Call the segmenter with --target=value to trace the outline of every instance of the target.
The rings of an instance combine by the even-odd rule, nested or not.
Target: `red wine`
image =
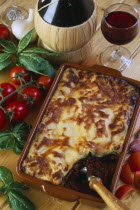
[[[46,7],[40,11],[39,12],[40,16],[47,22],[53,25],[60,27],[70,27],[75,26],[81,24],[86,21],[90,18],[94,10],[94,5],[93,0],[59,0],[59,1]],[[45,1],[39,0],[38,7],[39,10],[42,6],[51,3],[56,0],[43,0]]]
[[[103,21],[102,19],[101,29],[104,36],[107,40],[108,41],[114,44],[119,45],[126,44],[132,41],[136,36],[138,32],[138,26],[136,17],[129,13],[120,11],[115,11],[117,12],[112,12],[107,15]]]

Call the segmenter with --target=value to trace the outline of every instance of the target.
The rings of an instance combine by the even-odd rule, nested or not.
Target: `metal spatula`
[[[80,175],[83,177],[88,179],[89,183],[89,187],[94,190],[100,195],[107,205],[111,210],[129,210],[129,208],[127,207],[119,200],[106,188],[104,186],[102,183],[102,180],[99,178],[94,176],[90,176],[88,173],[88,171],[86,167],[85,167],[80,170]]]

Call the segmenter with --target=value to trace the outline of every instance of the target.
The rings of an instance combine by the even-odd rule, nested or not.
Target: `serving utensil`
[[[92,176],[94,175],[89,175],[87,168],[88,167],[85,167],[80,170],[80,175],[84,178],[88,179],[89,183],[89,187],[94,190],[100,195],[107,205],[111,210],[128,210],[129,208],[119,200],[106,188],[104,186],[102,183],[102,180],[98,177]]]

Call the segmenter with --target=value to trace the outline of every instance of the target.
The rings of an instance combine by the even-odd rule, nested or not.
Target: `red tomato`
[[[23,84],[24,84],[28,82],[30,77],[29,76],[29,72],[22,66],[15,66],[15,67],[11,69],[10,74],[11,81],[16,85],[21,85],[19,77],[20,79],[21,77],[22,83]]]
[[[134,173],[134,184],[136,188],[140,190],[140,171],[138,171]]]
[[[129,164],[132,171],[133,172],[140,171],[140,152],[136,152],[132,153],[129,159]]]
[[[12,111],[10,112],[13,114],[12,121],[17,122],[24,120],[28,113],[28,108],[25,104],[24,102],[18,101],[14,101],[10,103],[6,106],[6,110]]]
[[[8,83],[1,83],[0,85],[0,89],[1,87],[3,89],[0,96],[0,101],[2,98],[2,96],[5,97],[15,91],[16,89],[12,84]],[[17,93],[14,94],[4,101],[4,104],[6,104],[17,99]]]
[[[122,199],[130,193],[136,190],[134,189],[136,188],[131,187],[133,186],[128,185],[124,185],[120,187],[119,187],[116,192],[116,194],[115,194],[118,199]]]
[[[25,95],[21,97],[23,98],[21,99],[24,99],[24,102],[28,105],[32,106],[38,104],[40,102],[41,96],[41,92],[38,88],[31,86],[29,86],[25,88],[22,93]],[[27,97],[29,97],[29,101],[28,99],[26,100]]]
[[[129,184],[131,184],[129,185],[133,184],[133,173],[131,171],[130,167],[128,163],[127,163],[123,165],[122,170],[120,176],[121,179],[124,183]]]
[[[2,24],[0,24],[0,38],[3,39],[9,40],[10,38],[10,32],[7,26],[6,26]]]
[[[6,115],[4,111],[0,108],[0,130],[2,130],[5,126],[7,122]]]
[[[53,81],[53,79],[47,76],[45,76],[41,75],[37,80],[37,85],[42,86],[46,89],[49,89]]]

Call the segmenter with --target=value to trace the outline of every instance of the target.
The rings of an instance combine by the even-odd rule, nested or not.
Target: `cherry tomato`
[[[25,95],[21,97],[23,98],[21,99],[24,99],[24,102],[28,105],[32,106],[38,104],[40,102],[41,96],[41,92],[38,88],[31,86],[29,86],[25,88],[22,93]],[[29,97],[29,101],[28,99],[26,100],[27,97]]]
[[[22,66],[15,66],[15,67],[11,69],[10,74],[11,81],[16,85],[21,85],[19,78],[20,77],[22,81],[22,84],[24,84],[28,82],[30,77],[29,74],[29,72]]]
[[[138,171],[134,173],[134,184],[136,188],[140,190],[140,171]]]
[[[7,121],[5,112],[0,108],[0,130],[2,130],[6,125]]]
[[[5,97],[15,91],[16,89],[12,84],[8,83],[1,83],[0,85],[0,89],[1,87],[3,89],[0,95],[0,101],[2,98],[2,96]],[[4,101],[4,104],[6,104],[17,99],[17,93],[14,94]]]
[[[53,81],[53,79],[47,76],[45,76],[41,75],[37,80],[37,85],[42,86],[46,89],[49,89],[50,88]]]
[[[28,108],[25,104],[24,102],[18,101],[12,101],[14,102],[10,102],[6,107],[6,110],[12,111],[10,112],[13,114],[12,121],[17,122],[24,120],[28,113]]]
[[[120,187],[119,187],[116,192],[116,194],[115,194],[118,199],[122,199],[130,193],[136,190],[134,189],[136,188],[131,187],[133,186],[128,185],[124,185]]]
[[[129,159],[130,169],[131,167],[132,172],[140,171],[140,152],[136,152],[132,153]]]
[[[6,26],[2,24],[0,24],[0,38],[3,39],[9,40],[10,38],[10,32],[7,26]]]
[[[134,179],[133,174],[128,163],[127,163],[123,165],[121,172],[120,177],[123,182],[127,184],[131,184],[129,185],[133,184],[133,177]]]

